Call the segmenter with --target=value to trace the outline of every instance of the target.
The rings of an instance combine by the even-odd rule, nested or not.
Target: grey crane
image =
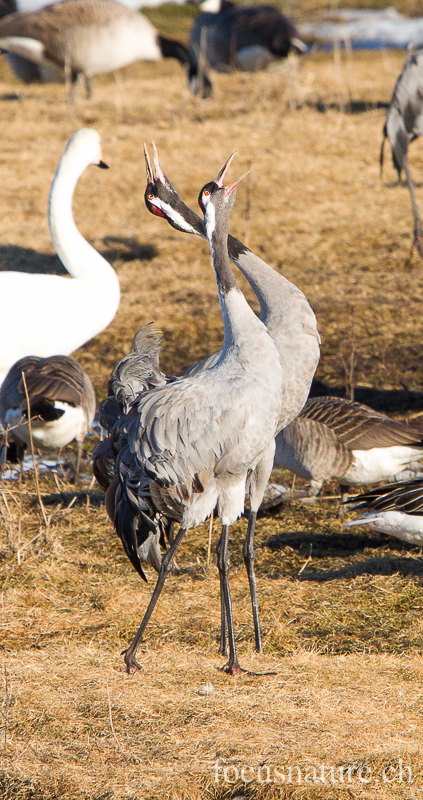
[[[22,358],[13,365],[7,374],[1,386],[0,401],[0,423],[3,434],[6,438],[11,439],[19,446],[30,444],[29,418],[31,422],[31,430],[34,446],[38,448],[61,448],[76,439],[78,447],[75,475],[75,480],[78,481],[83,441],[93,421],[95,412],[95,394],[90,380],[80,365],[70,357],[58,355],[45,358],[30,356]]]
[[[304,294],[293,284],[277,272],[240,242],[230,235],[228,239],[229,256],[250,283],[260,303],[260,317],[275,340],[283,367],[284,375],[282,400],[278,429],[284,428],[298,415],[306,400],[319,358],[319,338],[315,316]],[[146,153],[147,183],[145,198],[146,206],[152,213],[165,218],[176,230],[204,237],[204,229],[200,217],[183,202],[174,186],[163,172],[155,148],[154,173]],[[249,486],[250,502],[249,524],[243,550],[245,564],[249,578],[253,610],[256,650],[261,651],[261,640],[254,570],[254,532],[257,513],[266,487],[269,468],[274,457],[271,449],[251,477]],[[231,160],[231,156],[210,186],[221,184]],[[191,375],[220,354],[215,354],[186,372]],[[224,633],[226,627],[222,625],[221,649],[225,648]]]
[[[315,497],[326,480],[339,480],[343,501],[350,485],[368,484],[391,479],[411,462],[423,457],[423,440],[420,432],[412,427],[392,419],[356,402],[336,397],[317,397],[307,401],[299,415],[292,423],[279,433],[276,439],[275,464],[291,471],[297,476],[310,481],[309,489],[305,492],[296,492],[295,497]],[[289,500],[289,494],[283,496],[285,500]],[[340,505],[340,514],[344,507]]]
[[[91,77],[113,71],[139,60],[157,61],[163,58],[176,58],[187,69],[189,88],[196,94],[198,90],[198,62],[196,56],[179,42],[162,37],[146,17],[112,0],[65,0],[32,12],[18,12],[7,16],[0,21],[0,50],[10,56],[18,57],[22,76],[25,80],[24,62],[28,61],[41,67],[60,71],[73,85],[80,74],[84,77],[89,97],[91,93]],[[207,75],[203,73],[201,82],[203,97],[211,94],[211,84]],[[32,72],[28,71],[27,79],[33,80]]]
[[[235,197],[236,182],[227,187],[206,186],[200,195],[205,211],[205,229],[212,255],[224,325],[224,344],[218,363],[195,374],[142,394],[126,416],[128,446],[143,474],[148,477],[149,490],[157,507],[169,516],[180,514],[181,527],[161,562],[158,581],[140,627],[125,655],[127,670],[138,666],[134,656],[172,564],[173,558],[186,530],[197,525],[209,516],[217,504],[223,531],[218,546],[218,564],[224,601],[229,644],[229,659],[223,670],[232,674],[241,673],[236,653],[228,576],[228,542],[230,525],[242,513],[247,479],[274,440],[279,420],[282,389],[282,370],[277,349],[266,328],[251,309],[237,286],[230,268],[227,249],[228,219]]]
[[[352,498],[348,498],[348,504],[355,503],[350,507],[352,511],[360,509],[366,512],[364,517],[345,523],[343,527],[349,527],[357,525],[365,525],[372,529],[419,546],[423,545],[423,482],[420,478],[410,481],[386,485]]]
[[[305,52],[307,47],[301,39],[292,21],[282,14],[277,7],[270,5],[237,6],[228,0],[193,0],[202,12],[194,24],[190,37],[190,49],[198,56],[203,55],[208,65],[221,72],[229,72],[235,70],[255,72],[268,66],[274,59],[286,57],[290,50]]]
[[[400,182],[402,171],[404,170],[411,199],[414,222],[414,243],[421,257],[423,257],[423,231],[414,186],[408,161],[408,148],[410,143],[423,133],[423,44],[415,47],[410,51],[395,86],[384,126],[380,157],[381,173],[383,165],[384,142],[387,137],[391,145],[393,163]]]

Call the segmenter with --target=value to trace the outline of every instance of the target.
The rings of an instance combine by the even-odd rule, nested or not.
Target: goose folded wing
[[[76,362],[69,358],[60,356],[40,360],[34,369],[23,369],[28,393],[31,399],[31,406],[35,406],[41,401],[53,401],[57,400],[77,407],[83,403],[90,386],[82,369]],[[23,398],[20,408],[26,408],[26,400],[24,383],[22,378],[19,385],[19,389]],[[92,389],[89,393],[91,398]]]
[[[334,397],[312,399],[307,402],[300,415],[301,418],[313,419],[326,425],[334,431],[340,442],[350,450],[368,450],[374,448],[401,446],[423,447],[423,441],[420,432],[404,424],[391,419],[358,403]]]
[[[366,508],[374,512],[393,511],[397,511],[413,515],[423,516],[423,482],[420,478],[416,480],[391,484],[377,488],[355,498],[359,502],[353,508]]]

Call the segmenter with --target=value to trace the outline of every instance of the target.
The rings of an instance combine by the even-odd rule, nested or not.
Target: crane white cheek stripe
[[[180,228],[184,231],[190,233],[197,234],[197,231],[186,221],[182,215],[178,212],[169,204],[165,202],[161,201],[158,203],[153,203],[158,207],[164,212],[166,216],[170,219]]]

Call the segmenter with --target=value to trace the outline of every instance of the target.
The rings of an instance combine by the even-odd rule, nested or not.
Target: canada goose
[[[353,497],[347,499],[350,511],[361,510],[367,512],[363,518],[345,523],[343,527],[349,527],[357,525],[365,525],[372,529],[419,546],[423,545],[423,483],[420,479],[383,486],[361,495]]]
[[[57,69],[74,83],[80,74],[84,76],[89,97],[91,93],[91,77],[113,71],[139,60],[157,61],[163,58],[176,58],[187,68],[189,87],[195,95],[198,90],[198,63],[195,55],[178,42],[161,36],[146,17],[112,0],[64,0],[33,12],[11,14],[0,21],[0,50],[9,55],[14,55],[50,69]],[[203,96],[209,96],[211,92],[211,83],[206,75],[202,75]]]
[[[276,437],[275,465],[288,469],[298,476],[310,481],[309,491],[296,493],[295,497],[315,497],[326,480],[339,480],[343,499],[348,491],[348,486],[373,483],[392,478],[409,463],[423,457],[423,440],[420,432],[405,424],[394,420],[354,401],[336,397],[317,397],[308,401],[296,419]],[[282,495],[285,502],[290,495]]]
[[[36,274],[8,271],[0,272],[0,295],[2,299],[2,311],[0,315],[0,381],[4,380],[6,373],[18,359],[31,354],[46,357],[58,352],[69,355],[107,327],[114,317],[119,305],[120,294],[119,281],[113,268],[79,233],[72,216],[72,198],[77,181],[90,164],[103,167],[100,135],[92,129],[80,129],[70,139],[58,167],[51,188],[48,209],[48,221],[53,245],[63,265],[71,275],[72,280],[61,276]],[[18,304],[20,324],[16,326],[16,308]]]
[[[402,169],[404,170],[411,200],[414,220],[414,242],[421,257],[423,257],[423,231],[412,178],[408,161],[408,145],[423,133],[423,43],[412,48],[407,57],[400,75],[397,80],[387,114],[383,130],[383,136],[380,157],[380,165],[382,174],[384,145],[385,138],[389,138],[394,166],[398,174],[398,181],[401,180]]]
[[[266,5],[237,6],[228,0],[192,0],[202,12],[195,22],[190,38],[190,47],[197,56],[202,52],[208,65],[221,72],[236,70],[253,72],[265,68],[276,58],[285,58],[291,49],[300,52],[306,51],[307,47],[301,40],[293,23],[274,6]]]
[[[95,410],[95,397],[92,385],[87,375],[76,361],[69,357],[60,355],[47,358],[28,356],[16,362],[9,371],[1,386],[0,395],[0,423],[6,435],[18,444],[30,445],[29,417],[31,421],[31,430],[34,446],[38,448],[61,448],[76,439],[78,447],[75,478],[78,482],[83,441],[94,418]]]

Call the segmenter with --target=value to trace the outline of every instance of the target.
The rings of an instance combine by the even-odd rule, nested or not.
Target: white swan
[[[72,213],[72,198],[77,181],[88,165],[106,166],[102,160],[100,135],[92,129],[80,129],[71,138],[61,159],[51,187],[48,208],[48,221],[53,245],[62,263],[73,279],[54,275],[30,274],[10,271],[0,272],[0,294],[2,306],[0,316],[0,384],[14,362],[30,354],[45,357],[57,354],[69,355],[107,327],[113,319],[119,305],[120,293],[119,281],[113,268],[82,236],[75,225]]]

